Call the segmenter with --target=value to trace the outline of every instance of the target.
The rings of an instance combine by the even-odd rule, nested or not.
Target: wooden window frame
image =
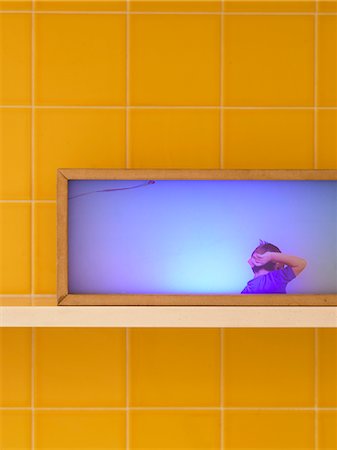
[[[63,306],[70,306],[79,305],[84,306],[95,305],[136,306],[140,305],[165,306],[171,305],[178,306],[283,306],[337,306],[337,294],[251,294],[247,295],[237,294],[219,295],[199,294],[186,295],[174,294],[170,295],[148,294],[74,294],[68,293],[68,180],[142,180],[146,179],[163,180],[285,180],[337,180],[337,170],[233,170],[211,169],[196,170],[192,169],[66,169],[57,169],[57,304]]]

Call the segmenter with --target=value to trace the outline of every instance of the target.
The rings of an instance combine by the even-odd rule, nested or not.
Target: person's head
[[[277,252],[281,253],[281,250],[276,246],[260,239],[260,243],[258,247],[256,247],[248,261],[248,262],[251,267],[253,272],[256,273],[263,269],[269,271],[280,269],[283,265],[279,263],[275,263],[271,261],[263,265],[258,266],[254,264],[254,260],[253,258],[255,253],[262,254],[266,252]]]

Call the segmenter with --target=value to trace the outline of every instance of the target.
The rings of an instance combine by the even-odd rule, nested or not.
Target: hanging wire
[[[107,192],[124,190],[133,189],[150,185],[155,184],[155,182],[154,180],[150,180],[146,182],[138,185],[122,188],[115,188],[107,189],[92,191],[84,193],[79,194],[71,197],[68,197],[68,199],[72,199],[87,195],[100,192]]]

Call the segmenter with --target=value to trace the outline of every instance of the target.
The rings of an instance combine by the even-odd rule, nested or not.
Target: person
[[[287,284],[300,274],[305,268],[307,264],[306,260],[297,256],[282,253],[278,247],[270,243],[260,240],[260,244],[253,252],[248,262],[251,267],[254,274],[254,278],[250,280],[240,294],[280,293],[286,293]]]

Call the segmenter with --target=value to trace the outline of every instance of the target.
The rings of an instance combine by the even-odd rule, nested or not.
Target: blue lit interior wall
[[[83,195],[69,200],[69,293],[106,293],[211,294],[240,293],[253,274],[247,262],[252,251],[258,244],[260,238],[278,246],[282,252],[300,256],[307,260],[308,266],[299,276],[288,285],[287,293],[337,293],[337,183],[332,181],[238,181],[156,180],[155,184],[132,189]],[[148,181],[74,180],[69,182],[69,197],[96,190],[136,186]]]

